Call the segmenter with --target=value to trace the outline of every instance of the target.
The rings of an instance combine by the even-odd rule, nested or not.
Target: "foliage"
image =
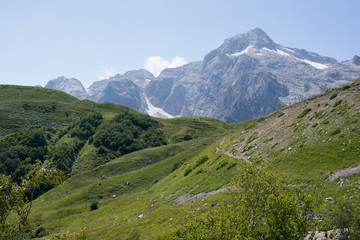
[[[86,228],[86,227],[81,228],[81,226],[78,231],[73,233],[70,233],[68,230],[67,232],[54,235],[51,239],[54,240],[85,240],[87,239]]]
[[[329,98],[331,100],[337,97],[337,93],[336,92],[332,94]]]
[[[92,211],[98,209],[98,202],[96,201],[94,202],[92,202],[90,206],[90,211]]]
[[[42,183],[46,182],[52,185],[57,185],[64,181],[66,177],[63,173],[58,171],[57,169],[51,168],[47,164],[43,165],[38,160],[37,162],[22,181],[21,185],[11,182],[11,178],[4,175],[0,175],[0,219],[1,223],[0,235],[0,239],[24,239],[26,231],[30,230],[30,225],[28,219],[34,198],[36,189],[40,187]],[[17,217],[17,221],[14,223],[8,220],[11,211],[14,211]]]
[[[214,209],[205,217],[197,217],[190,219],[186,226],[180,229],[175,233],[175,237],[179,239],[304,239],[312,222],[307,216],[312,213],[314,201],[310,193],[296,186],[290,184],[282,178],[278,177],[271,173],[264,167],[259,167],[248,164],[240,169],[232,185],[228,190],[231,200],[221,207]]]
[[[147,115],[136,115],[129,111],[116,116],[110,121],[106,122],[99,127],[99,131],[94,136],[93,142],[96,147],[103,146],[122,155],[148,147],[164,145],[166,142],[162,132],[156,128],[160,127],[158,122]]]
[[[342,99],[337,100],[334,104],[334,108],[335,107],[341,104],[342,103]]]
[[[329,133],[331,136],[336,135],[340,133],[341,133],[341,129],[340,128],[336,128],[336,129],[329,132]]]
[[[210,158],[206,155],[202,156],[196,161],[195,168],[199,166],[209,159]]]
[[[4,138],[0,140],[0,164],[1,166],[0,173],[11,176],[14,180],[20,183],[21,177],[25,176],[27,172],[31,169],[32,164],[34,164],[36,160],[45,160],[48,150],[47,148],[48,144],[45,136],[45,132],[43,129],[35,128],[36,129],[22,130],[17,132],[9,135]]]
[[[70,173],[72,165],[75,160],[77,151],[73,147],[68,144],[64,143],[60,144],[56,145],[52,150],[50,154],[50,160],[56,168],[66,173]]]
[[[185,169],[184,176],[186,176],[192,172],[193,168],[191,167],[189,167]]]
[[[337,207],[333,213],[331,217],[332,217],[334,226],[340,231],[339,234],[340,235],[338,239],[343,240],[347,239],[351,240],[355,240],[360,239],[360,210],[359,206],[355,205],[349,201],[340,201],[337,205]]]
[[[198,158],[195,164],[185,169],[184,176],[186,176],[191,173],[194,169],[198,167],[208,160],[210,158],[206,155],[201,156],[199,159]]]
[[[95,133],[98,126],[102,123],[103,119],[102,115],[99,113],[93,113],[81,119],[73,128],[70,133],[71,138],[72,137],[76,137],[75,136],[82,140],[86,140]]]
[[[341,85],[340,90],[345,90],[351,88],[351,85],[347,84],[346,84],[342,86]]]
[[[302,118],[309,113],[312,109],[311,108],[307,108],[303,110],[297,117],[298,119]]]

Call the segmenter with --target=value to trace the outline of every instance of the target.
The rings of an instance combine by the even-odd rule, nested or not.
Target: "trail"
[[[355,174],[360,173],[360,165],[356,167],[354,167],[346,168],[338,171],[333,174],[334,175],[329,176],[329,181],[333,181],[338,178],[340,177],[344,177]]]
[[[222,151],[221,152],[226,155],[233,158],[240,159],[241,159],[248,163],[251,163],[242,153],[238,152],[237,155],[235,155],[228,151],[226,151],[222,149]],[[225,138],[225,136],[220,143],[219,146],[221,147],[223,145]],[[217,153],[221,150],[220,149],[218,146],[216,149],[216,153]]]

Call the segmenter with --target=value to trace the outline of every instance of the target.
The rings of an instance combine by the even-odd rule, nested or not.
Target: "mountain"
[[[144,88],[154,77],[149,71],[145,70],[136,70],[134,71],[129,71],[122,75],[118,74],[114,76],[104,80],[95,82],[88,88],[89,94],[88,99],[92,100],[96,102],[109,102],[116,103],[124,105],[129,106],[142,112],[146,112],[147,108],[147,103],[144,94]]]
[[[174,69],[166,69],[153,81],[148,85],[146,93],[154,105],[163,109],[173,115],[186,116],[198,115],[203,116],[210,116],[231,123],[261,117],[275,110],[302,100],[331,88],[340,86],[351,82],[360,76],[360,67],[352,61],[338,63],[335,59],[318,55],[302,49],[288,48],[275,43],[259,28],[226,39],[222,45],[205,56],[202,62],[193,63]],[[158,88],[157,92],[152,90]]]
[[[216,118],[231,123],[257,118],[265,115],[282,107],[287,106],[335,87],[350,83],[360,76],[360,57],[356,56],[351,60],[340,63],[335,59],[301,49],[285,47],[276,43],[261,29],[257,28],[226,39],[220,47],[207,54],[202,61],[192,62],[181,67],[164,69],[158,77],[154,77],[151,73],[145,70],[130,71],[122,75],[117,75],[111,78],[96,82],[90,86],[88,99],[98,102],[109,101],[131,106],[140,111],[157,116],[169,117],[176,116],[203,116]]]
[[[57,90],[60,90],[67,93],[72,95],[79,99],[84,99],[88,98],[88,94],[87,92],[80,81],[74,78],[67,78],[63,76],[62,76],[50,81],[45,85],[45,88]]]

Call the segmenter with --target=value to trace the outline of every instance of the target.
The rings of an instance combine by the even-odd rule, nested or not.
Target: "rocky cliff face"
[[[149,72],[145,70],[133,71],[94,83],[89,89],[89,99],[99,102],[104,101],[109,101],[130,106],[138,110],[154,114],[150,109],[160,109],[173,116],[204,116],[216,118],[231,123],[260,117],[284,106],[289,105],[329,89],[349,83],[360,77],[360,59],[357,55],[351,60],[340,63],[333,58],[321,56],[303,49],[289,48],[277,44],[261,29],[257,28],[250,31],[226,39],[222,45],[205,56],[203,61],[195,62],[176,68],[166,69],[156,78]]]

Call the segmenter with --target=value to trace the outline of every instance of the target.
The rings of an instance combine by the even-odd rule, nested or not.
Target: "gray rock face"
[[[126,91],[130,94],[134,94],[134,91],[140,91],[135,95],[144,95],[144,88],[150,81],[154,79],[154,75],[153,75],[148,71],[143,69],[141,70],[129,71],[122,75],[118,74],[110,78],[99,81],[94,82],[88,89],[89,93],[89,99],[98,102],[102,102],[106,101],[113,102],[114,98],[113,97],[106,96],[108,93],[115,94],[114,90],[120,92],[116,93],[124,97]],[[119,99],[126,99],[124,98],[118,98],[114,103],[124,104],[122,105],[130,106],[128,100],[123,102]],[[142,104],[135,103],[131,106],[141,106]],[[128,91],[126,90],[126,86],[133,88]],[[143,104],[147,104],[146,103],[145,98],[142,98]],[[140,111],[144,109],[134,108]],[[116,89],[111,90],[112,87],[115,87]],[[118,87],[122,84],[123,88]],[[123,82],[117,84],[114,82]],[[128,96],[128,99],[132,97],[133,96]],[[129,83],[132,82],[133,84]]]
[[[360,65],[360,57],[356,55],[355,55],[352,60],[353,64],[358,65]]]
[[[108,101],[129,106],[143,112],[154,112],[155,108],[175,116],[205,116],[219,119],[231,123],[257,118],[265,115],[284,106],[289,105],[325,91],[332,88],[347,84],[360,77],[360,57],[356,56],[351,60],[340,63],[334,59],[301,49],[285,47],[275,43],[265,32],[257,28],[226,39],[220,47],[207,54],[202,61],[192,62],[181,67],[166,69],[156,78],[146,70],[129,71],[123,75],[119,75],[100,81],[94,82],[89,88],[86,98],[98,102]],[[62,85],[57,89],[66,91],[70,93],[71,84],[67,86]]]
[[[260,117],[284,106],[289,105],[334,87],[338,87],[344,84],[349,83],[360,77],[360,68],[357,64],[357,58],[343,63],[338,63],[335,59],[319,55],[302,49],[288,48],[275,43],[259,28],[226,39],[222,45],[205,56],[203,61],[193,63],[177,68],[164,70],[161,74],[146,87],[146,95],[151,99],[151,103],[173,115],[186,116],[202,116],[213,117],[231,123]]]
[[[124,79],[122,80],[109,82],[103,92],[102,97],[97,101],[102,102],[110,102],[124,105],[145,112],[146,110],[146,104],[145,106],[146,101],[142,93],[142,89],[132,81],[128,79]]]
[[[80,99],[84,99],[88,98],[88,94],[80,81],[74,78],[66,78],[62,76],[50,81],[45,85],[45,88],[60,90],[76,97]]]

